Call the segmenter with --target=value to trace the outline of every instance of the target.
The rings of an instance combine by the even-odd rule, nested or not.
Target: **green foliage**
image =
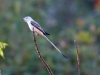
[[[8,44],[4,43],[0,42],[0,55],[4,58],[5,58],[4,55],[3,50],[7,45]]]
[[[77,40],[82,43],[90,44],[94,42],[94,39],[92,35],[88,32],[84,31],[80,31],[76,36]]]
[[[100,8],[98,2],[96,2],[100,0],[0,0],[0,40],[7,42],[9,45],[4,51],[6,59],[7,60],[4,60],[0,59],[0,68],[2,71],[2,75],[47,75],[49,74],[44,66],[40,60],[36,52],[31,32],[28,27],[26,23],[21,19],[26,16],[30,16],[40,24],[43,29],[49,33],[51,35],[47,37],[65,54],[68,56],[68,61],[64,58],[53,48],[49,42],[42,37],[41,36],[37,36],[37,42],[41,53],[44,58],[50,66],[53,71],[55,75],[77,75],[77,64],[76,53],[75,49],[74,40],[77,40],[79,45],[79,49],[81,61],[81,75],[99,75],[100,73],[100,61],[99,57],[100,57],[99,51],[100,47],[100,13],[98,8]]]

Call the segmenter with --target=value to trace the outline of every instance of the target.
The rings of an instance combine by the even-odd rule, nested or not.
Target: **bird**
[[[47,36],[47,35],[51,35],[49,33],[45,32],[38,22],[37,22],[30,17],[31,16],[27,16],[22,19],[28,24],[30,30],[36,34],[36,35],[41,36],[42,36],[47,39],[47,40],[59,53],[63,55],[63,58],[64,56],[67,60],[67,56],[62,53],[61,50],[60,50],[55,46],[53,42],[51,42]]]

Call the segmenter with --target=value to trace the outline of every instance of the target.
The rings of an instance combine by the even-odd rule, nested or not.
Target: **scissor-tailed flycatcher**
[[[32,32],[34,31],[36,35],[40,35],[46,38],[56,49],[59,53],[60,53],[66,58],[67,58],[66,55],[62,54],[62,53],[52,42],[48,39],[46,35],[50,35],[48,33],[44,31],[40,25],[29,16],[26,17],[22,19],[27,23],[29,27]]]

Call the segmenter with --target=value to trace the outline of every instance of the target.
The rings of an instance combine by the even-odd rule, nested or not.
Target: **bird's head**
[[[28,23],[29,22],[34,20],[29,16],[27,16],[23,18],[24,21]]]

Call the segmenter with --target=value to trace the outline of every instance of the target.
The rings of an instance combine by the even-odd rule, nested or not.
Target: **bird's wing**
[[[37,22],[33,21],[31,21],[31,24],[42,32],[45,33],[45,32]]]
[[[49,33],[45,32],[39,24],[35,21],[31,21],[31,24],[38,29],[45,35],[51,35]]]

